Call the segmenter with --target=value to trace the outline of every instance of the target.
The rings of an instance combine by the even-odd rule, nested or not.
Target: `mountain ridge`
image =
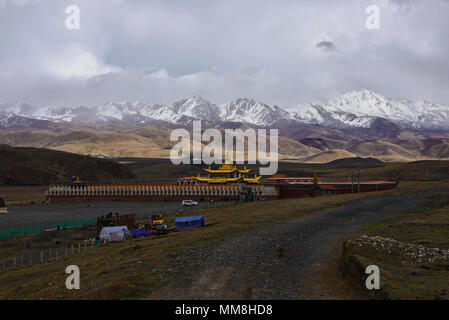
[[[147,101],[127,102],[107,102],[101,105],[89,107],[81,106],[76,107],[54,106],[39,107],[26,103],[0,103],[0,126],[8,126],[8,117],[17,116],[37,120],[42,120],[79,125],[97,125],[104,126],[112,123],[125,125],[142,126],[149,125],[157,121],[166,122],[172,124],[188,124],[197,119],[212,123],[237,122],[260,126],[271,127],[284,123],[318,125],[323,127],[343,129],[352,128],[370,128],[379,124],[384,119],[405,129],[418,130],[449,130],[449,106],[423,100],[413,102],[405,99],[391,99],[368,90],[364,90],[348,92],[337,98],[325,101],[318,101],[286,107],[271,105],[249,98],[239,98],[226,104],[219,105],[212,103],[204,97],[195,96],[191,98],[179,100],[171,104],[155,104]]]

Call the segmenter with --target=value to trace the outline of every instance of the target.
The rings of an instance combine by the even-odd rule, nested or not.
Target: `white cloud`
[[[4,8],[7,5],[11,5],[22,6],[29,3],[36,2],[40,2],[40,0],[0,0],[0,10]]]
[[[202,95],[218,103],[244,96],[279,104],[294,104],[311,100],[328,98],[349,90],[367,88],[390,96],[414,99],[424,98],[449,103],[449,69],[448,6],[445,0],[398,0],[306,1],[286,0],[281,3],[267,0],[254,1],[224,0],[186,2],[182,1],[144,0],[106,2],[86,0],[77,0],[81,15],[81,28],[77,32],[65,29],[65,7],[74,1],[0,0],[0,101],[13,100],[43,103],[80,104],[95,104],[110,100],[150,100],[156,102],[171,102],[179,98]],[[377,32],[365,29],[365,7],[374,2],[381,8],[381,28]],[[330,41],[338,48],[330,53],[315,45],[324,41]]]
[[[53,54],[46,59],[45,68],[51,74],[64,80],[67,80],[73,77],[85,78],[85,79],[109,73],[120,71],[120,68],[106,65],[101,61],[91,52],[76,45],[69,45],[59,52],[53,52]]]

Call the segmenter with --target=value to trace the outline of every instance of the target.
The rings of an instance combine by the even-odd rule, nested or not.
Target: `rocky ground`
[[[428,261],[433,262],[439,260],[445,260],[449,258],[449,250],[437,248],[432,248],[419,245],[401,242],[387,237],[386,238],[378,236],[374,237],[362,236],[362,237],[346,241],[345,246],[355,246],[365,250],[368,249],[378,251],[383,251],[383,253],[396,256],[400,258],[401,263],[418,263]]]
[[[164,269],[154,271],[163,274],[177,274],[176,280],[151,295],[150,299],[298,299],[323,298],[345,298],[318,286],[320,271],[331,258],[340,255],[342,251],[342,242],[366,224],[381,221],[385,217],[426,206],[429,199],[437,194],[448,192],[448,190],[437,190],[401,195],[382,196],[350,202],[335,208],[322,211],[312,216],[276,224],[249,233],[193,248],[179,257]],[[403,246],[404,251],[424,258],[437,255],[435,251],[395,243],[391,240],[380,242],[368,238],[363,241],[386,247]],[[333,279],[338,279],[338,275]]]

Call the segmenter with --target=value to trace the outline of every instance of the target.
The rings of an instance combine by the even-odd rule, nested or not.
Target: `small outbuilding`
[[[103,227],[100,232],[100,240],[104,240],[112,242],[121,241],[122,241],[130,237],[130,233],[127,226],[115,226],[113,227]]]
[[[202,216],[193,216],[191,217],[184,217],[176,218],[174,227],[175,231],[186,230],[204,226],[204,220]]]

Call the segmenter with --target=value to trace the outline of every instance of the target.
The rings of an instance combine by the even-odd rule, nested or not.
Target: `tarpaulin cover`
[[[204,226],[204,220],[202,216],[193,216],[191,217],[186,217],[176,218],[175,223],[175,231],[184,230],[186,230],[190,229]]]
[[[153,235],[153,233],[143,230],[133,229],[135,230],[131,230],[131,232],[134,238],[139,238],[151,236]]]
[[[111,227],[103,227],[100,232],[100,234],[113,233],[119,232],[123,231],[128,230],[127,226],[113,226]]]

